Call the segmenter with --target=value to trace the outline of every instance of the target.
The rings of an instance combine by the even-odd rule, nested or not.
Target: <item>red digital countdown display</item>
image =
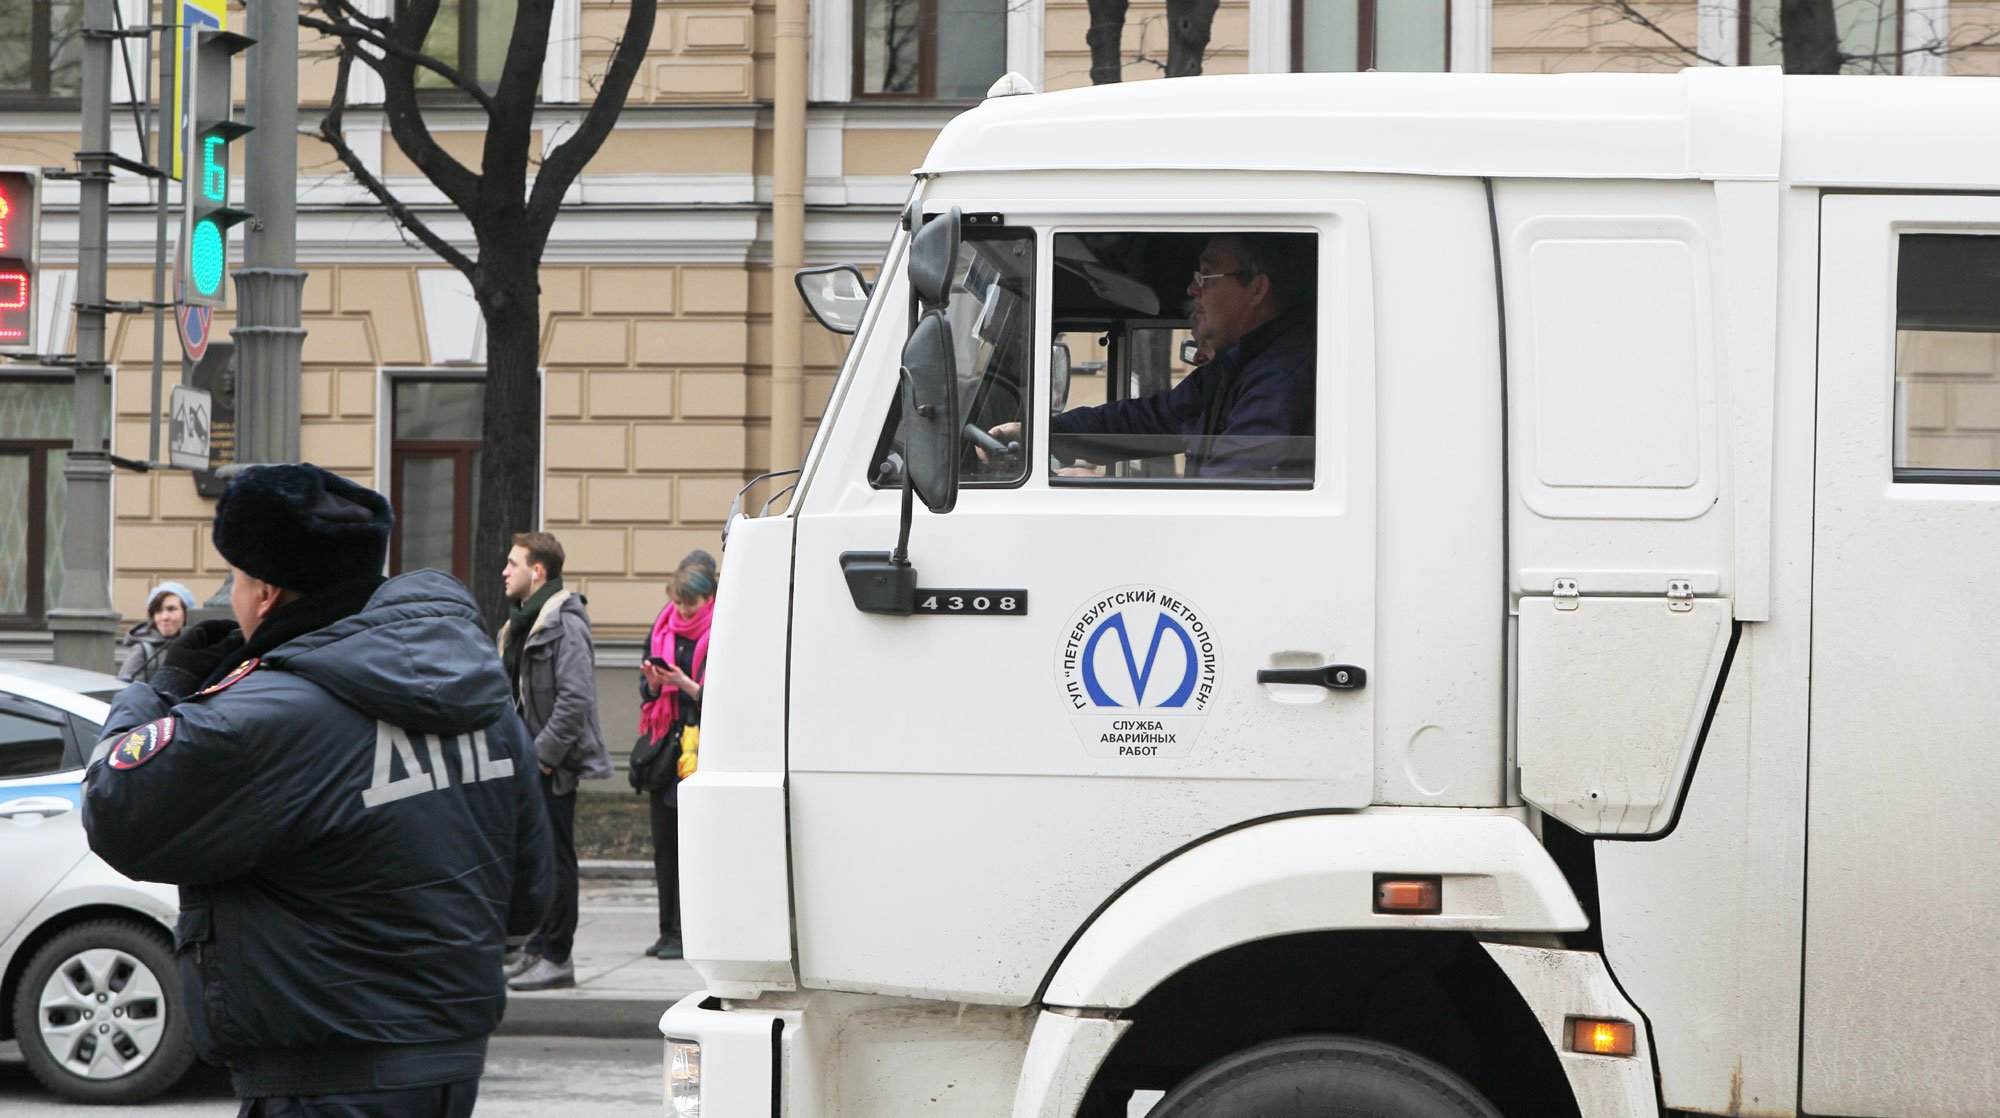
[[[32,342],[32,318],[34,311],[34,249],[36,208],[35,177],[24,172],[0,171],[0,349],[29,348]]]

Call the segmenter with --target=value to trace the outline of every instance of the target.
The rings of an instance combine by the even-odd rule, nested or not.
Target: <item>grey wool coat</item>
[[[594,676],[594,653],[585,597],[565,589],[552,596],[540,610],[524,641],[520,666],[519,711],[533,739],[540,763],[551,768],[551,791],[559,795],[573,791],[582,778],[600,779],[612,775],[613,769],[599,723]],[[508,630],[503,624],[495,642],[504,659]]]

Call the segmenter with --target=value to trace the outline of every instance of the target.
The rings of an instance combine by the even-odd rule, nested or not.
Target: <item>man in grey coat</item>
[[[515,534],[503,573],[507,595],[519,604],[498,634],[498,646],[522,718],[532,736],[540,767],[543,793],[551,824],[557,875],[557,896],[543,925],[509,969],[509,987],[519,991],[574,986],[573,942],[578,920],[579,879],[574,837],[576,790],[580,779],[608,777],[613,772],[599,725],[594,680],[594,654],[585,598],[562,587],[564,552],[558,540],[545,532]]]

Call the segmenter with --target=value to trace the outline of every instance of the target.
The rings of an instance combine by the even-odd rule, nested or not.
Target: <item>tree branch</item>
[[[347,96],[347,90],[354,53],[351,48],[343,47],[339,56],[335,91],[331,105],[318,130],[318,137],[329,145],[350,174],[380,202],[399,226],[409,231],[440,257],[471,279],[477,264],[430,228],[418,215],[392,193],[366,165],[345,140],[342,125]]]
[[[472,98],[491,115],[493,108],[493,99],[475,83],[468,81],[456,70],[418,51],[412,51],[369,29],[301,14],[297,18],[301,26],[341,40],[344,45],[365,44],[382,51],[385,56],[396,58],[435,73]],[[364,64],[380,72],[380,63],[363,52],[360,57]],[[341,0],[323,0],[323,6],[335,6]]]
[[[1638,25],[1658,36],[1677,52],[1706,65],[1717,66],[1725,65],[1724,61],[1703,54],[1696,48],[1681,41],[1639,10],[1628,0],[1603,0],[1602,6],[1608,9],[1619,18]]]
[[[548,50],[554,0],[519,0],[502,69],[483,147],[482,180],[490,196],[483,203],[518,212],[523,205],[535,112]]]
[[[437,16],[438,0],[410,0],[404,19],[394,24],[388,36],[339,36],[341,52],[357,58],[382,77],[385,119],[398,146],[465,216],[472,217],[478,204],[480,178],[439,146],[425,123],[414,85],[418,65],[437,72],[443,65],[425,57],[420,48]],[[337,21],[349,0],[316,0],[323,12]],[[384,50],[383,58],[375,58],[358,49],[364,42]],[[445,67],[446,76],[463,87],[463,77]],[[484,104],[491,105],[483,91],[478,94]]]
[[[562,198],[588,161],[595,156],[622,111],[649,44],[656,15],[657,0],[631,0],[627,23],[598,94],[574,134],[547,154],[537,176],[528,204],[528,222],[534,243],[543,245],[559,211]]]

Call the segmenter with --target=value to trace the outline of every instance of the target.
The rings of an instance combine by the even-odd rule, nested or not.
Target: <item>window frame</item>
[[[0,717],[12,717],[27,722],[51,727],[54,731],[54,739],[62,743],[56,755],[55,767],[26,772],[7,772],[4,765],[0,765],[0,780],[26,780],[50,776],[74,770],[77,766],[71,763],[72,744],[74,736],[69,717],[65,712],[46,703],[14,694],[2,694],[0,698]],[[0,743],[0,751],[5,751],[6,743]]]
[[[1889,479],[1892,485],[1926,484],[2000,486],[2000,468],[1966,468],[1946,466],[1904,466],[1897,461],[1904,455],[1904,443],[1912,434],[1906,411],[1905,385],[1919,382],[1905,379],[1900,359],[1901,347],[1898,337],[1903,331],[1902,284],[1909,261],[1904,252],[1908,237],[1983,238],[2000,247],[2000,229],[1975,227],[1969,228],[1935,228],[1914,224],[1896,228],[1895,266],[1890,291],[1892,302],[1892,339],[1891,343],[1889,431],[1890,436]],[[1966,330],[1961,332],[1990,335],[2000,340],[2000,322],[1991,330]]]
[[[1751,8],[1755,0],[1737,0],[1734,11],[1736,25],[1735,64],[1739,66],[1751,66],[1753,24]],[[1902,52],[1905,47],[1908,12],[1908,3],[1904,0],[1888,0],[1896,5],[1894,40],[1897,50],[1889,74],[1880,76],[1903,76],[1907,73],[1905,65],[1908,56]]]
[[[0,90],[0,106],[9,109],[75,109],[81,105],[81,93],[71,96],[56,95],[51,89],[54,57],[51,50],[52,20],[54,0],[28,0],[31,6],[30,23],[29,88],[25,90]],[[81,4],[78,0],[79,29],[81,25]]]
[[[1354,72],[1367,72],[1373,69],[1376,61],[1376,18],[1379,5],[1386,0],[1356,0],[1357,40],[1357,63]],[[1287,0],[1290,12],[1289,44],[1289,72],[1304,74],[1304,29],[1306,0]],[[1439,72],[1454,72],[1453,41],[1453,10],[1457,5],[1451,0],[1430,0],[1442,6],[1444,15],[1443,34],[1444,53],[1443,66]]]
[[[1054,269],[1056,238],[1065,235],[1087,235],[1108,233],[1213,236],[1256,233],[1270,233],[1311,237],[1315,283],[1314,321],[1317,330],[1327,322],[1330,230],[1316,214],[1299,223],[1288,212],[1265,222],[1256,219],[1265,216],[1247,209],[1230,216],[1241,219],[1238,223],[1203,222],[1173,226],[1167,213],[1156,214],[1135,206],[1122,215],[1098,214],[1093,221],[1072,217],[1053,223],[1036,223],[1045,268]],[[1048,451],[1030,460],[1041,464],[1030,470],[1050,490],[1144,490],[1181,492],[1320,491],[1332,483],[1324,443],[1322,394],[1329,382],[1329,353],[1322,340],[1314,359],[1315,408],[1311,468],[1305,477],[1172,477],[1134,476],[1064,477],[1047,463]],[[1036,335],[1043,351],[1061,331],[1056,329],[1055,287],[1050,281],[1047,302],[1037,306]],[[1043,431],[1043,445],[1053,447],[1052,417],[1031,405],[1031,422],[1024,427],[1028,435]],[[1039,364],[1035,398],[1046,409],[1051,386],[1046,358]],[[1129,375],[1128,371],[1107,363],[1106,377]],[[1107,380],[1107,401],[1126,398],[1112,394]],[[1133,319],[1157,323],[1136,314]]]
[[[458,19],[456,57],[450,60],[437,59],[453,69],[468,82],[479,84],[478,61],[478,27],[482,0],[440,0],[440,17],[446,4],[457,4]],[[441,76],[431,75],[440,85],[427,86],[423,84],[424,75],[429,72],[418,69],[416,94],[423,100],[471,103],[472,99],[463,89],[444,81]],[[407,0],[393,0],[392,6],[399,18],[407,6]],[[546,91],[546,65],[545,77],[537,91],[537,102],[544,100]],[[552,43],[550,52],[553,56],[556,45]],[[366,68],[357,68],[356,74],[364,72]]]
[[[472,438],[403,437],[397,428],[396,391],[404,385],[435,383],[475,383],[484,395],[485,375],[480,373],[436,372],[386,376],[387,439],[385,448],[389,480],[388,497],[400,508],[405,463],[411,458],[446,459],[454,462],[452,513],[452,568],[448,573],[470,587],[473,574],[471,553],[476,512],[472,498],[473,472],[477,467],[476,453],[484,448],[483,440]],[[403,518],[399,516],[392,526],[386,563],[390,576],[407,573],[402,556]]]
[[[72,448],[69,440],[44,439],[0,439],[0,456],[22,456],[28,458],[28,520],[24,559],[27,592],[25,613],[0,615],[0,631],[36,630],[44,627],[48,609],[46,575],[49,541],[47,537],[49,451],[66,451]]]
[[[1001,234],[1025,234],[1035,258],[1030,262],[1023,304],[1028,308],[1030,337],[1027,345],[1023,399],[1021,467],[1019,475],[1009,480],[961,478],[959,489],[1002,490],[1024,488],[1034,474],[1035,404],[1046,382],[1046,356],[1038,359],[1039,347],[1046,348],[1040,315],[1041,256],[1047,239],[1043,229],[1033,224],[999,224],[969,227],[961,232],[961,245],[970,240],[1002,239]],[[877,470],[894,448],[901,425],[901,390],[900,383],[893,395],[868,463],[867,483],[872,490],[902,489],[900,477],[894,484],[885,483]],[[906,319],[901,336],[907,340],[924,311],[913,291],[908,292]],[[925,220],[939,216],[931,213]]]

